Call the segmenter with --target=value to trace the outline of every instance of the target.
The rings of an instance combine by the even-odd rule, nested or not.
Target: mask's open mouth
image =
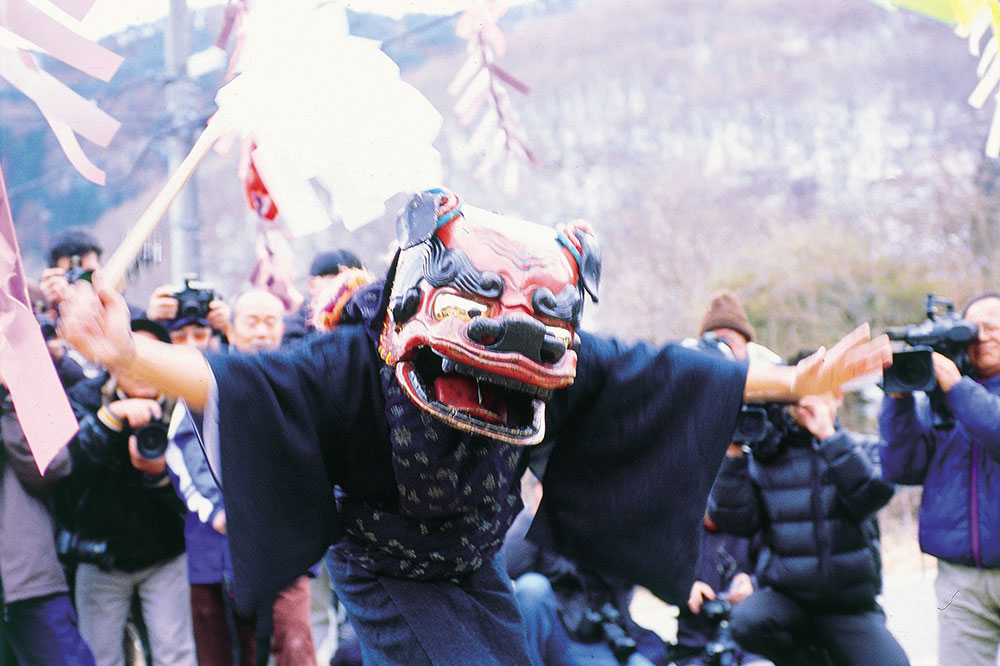
[[[422,347],[412,361],[399,362],[396,366],[396,377],[410,399],[419,407],[456,428],[518,445],[531,445],[539,443],[544,437],[545,402],[552,394],[552,390],[535,386],[446,358],[427,347]]]

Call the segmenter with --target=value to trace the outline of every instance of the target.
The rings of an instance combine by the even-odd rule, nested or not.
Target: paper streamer
[[[0,375],[10,392],[18,418],[39,470],[43,474],[58,452],[76,433],[78,426],[28,300],[25,278],[2,172],[0,170],[0,275],[7,276],[0,288]]]

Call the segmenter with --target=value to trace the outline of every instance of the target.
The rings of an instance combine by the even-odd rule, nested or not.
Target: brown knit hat
[[[755,330],[749,320],[745,310],[737,296],[729,291],[720,291],[713,296],[707,309],[702,318],[700,332],[701,334],[719,328],[728,328],[738,331],[749,341],[753,341],[755,337]]]

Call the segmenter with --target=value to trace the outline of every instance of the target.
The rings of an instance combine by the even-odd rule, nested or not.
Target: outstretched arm
[[[744,392],[744,399],[748,402],[794,402],[804,395],[820,394],[839,389],[847,382],[881,370],[891,363],[892,352],[888,339],[885,334],[871,341],[868,323],[858,327],[828,350],[822,348],[794,366],[782,366],[750,361]]]
[[[73,283],[67,291],[59,307],[61,333],[68,342],[86,357],[106,367],[115,375],[127,374],[151,384],[165,393],[184,399],[193,410],[203,411],[211,382],[211,371],[205,359],[197,349],[184,345],[175,346],[145,337],[132,335],[128,308],[122,296],[113,290],[105,287],[99,272],[95,272],[93,289],[85,280]]]

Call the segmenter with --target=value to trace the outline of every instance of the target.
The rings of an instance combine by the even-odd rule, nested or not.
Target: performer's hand
[[[790,392],[797,397],[820,394],[840,389],[844,384],[854,379],[880,371],[891,363],[892,352],[887,335],[883,335],[871,341],[869,324],[865,323],[843,338],[828,350],[822,347],[814,353],[797,364]]]
[[[169,285],[161,285],[155,289],[151,295],[147,307],[146,316],[151,319],[159,321],[169,321],[173,320],[177,317],[178,305],[178,301],[173,295],[173,288]]]
[[[106,367],[110,370],[126,369],[135,356],[135,345],[131,335],[129,310],[122,296],[113,290],[105,287],[99,271],[95,271],[92,277],[93,285],[82,280],[70,285],[59,308],[60,318],[59,329],[63,338],[87,358]]]
[[[702,581],[696,580],[692,586],[687,604],[692,613],[699,614],[704,600],[713,600],[717,597],[713,587]]]
[[[734,576],[731,582],[727,593],[729,601],[734,604],[739,602],[751,595],[754,591],[754,586],[751,578],[746,572],[740,572]]]

